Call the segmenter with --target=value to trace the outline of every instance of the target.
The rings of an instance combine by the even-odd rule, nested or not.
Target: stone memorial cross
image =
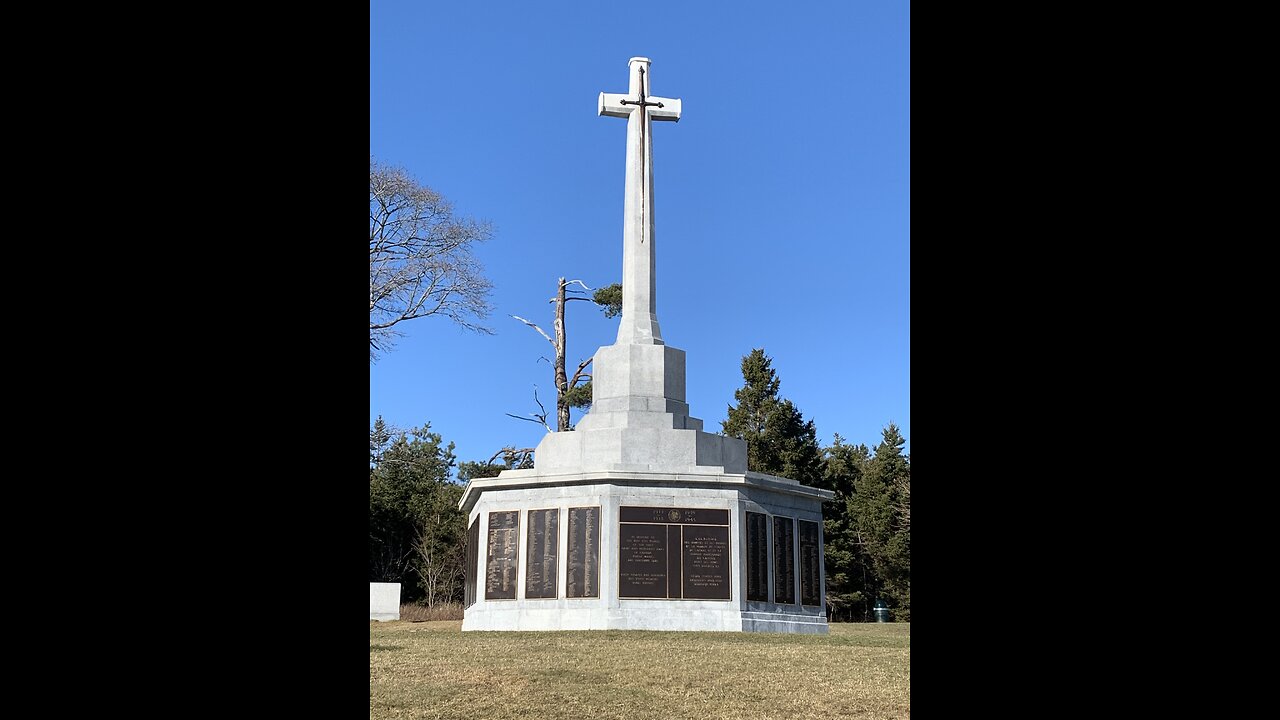
[[[634,57],[629,60],[629,89],[627,94],[599,93],[598,114],[627,119],[623,254],[623,309],[616,343],[620,345],[663,345],[656,310],[654,270],[655,265],[654,240],[651,121],[679,121],[681,114],[681,100],[652,96],[649,91],[648,58]]]

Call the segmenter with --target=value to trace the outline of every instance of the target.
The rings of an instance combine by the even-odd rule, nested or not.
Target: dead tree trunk
[[[557,391],[557,432],[563,432],[570,429],[570,409],[568,397],[568,381],[565,365],[565,357],[567,345],[565,317],[566,293],[566,279],[562,276],[558,281],[558,288],[555,303],[555,360],[554,364],[555,380]]]
[[[510,316],[535,330],[554,347],[555,355],[553,370],[557,397],[556,406],[557,425],[554,432],[571,431],[570,418],[571,403],[569,393],[582,380],[590,380],[592,376],[583,372],[591,362],[592,357],[582,361],[571,378],[567,375],[566,365],[567,331],[565,319],[565,306],[569,300],[580,300],[595,302],[592,298],[572,296],[567,292],[581,293],[577,290],[567,291],[567,285],[579,284],[587,291],[592,290],[579,280],[567,281],[562,277],[558,279],[556,296],[548,301],[555,304],[554,339],[536,324],[519,316]],[[518,419],[543,423],[551,431],[550,425],[546,422],[548,413],[544,410],[543,414],[531,414],[530,418],[507,413],[508,416]],[[535,399],[541,409],[542,405],[538,400],[535,386]]]

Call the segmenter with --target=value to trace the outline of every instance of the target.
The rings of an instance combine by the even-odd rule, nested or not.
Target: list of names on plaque
[[[815,606],[820,606],[821,560],[821,555],[819,551],[819,530],[818,523],[800,520],[798,524],[799,533],[801,604]]]
[[[730,565],[729,511],[725,509],[620,506],[619,511],[619,598],[731,600]]]
[[[566,597],[573,598],[599,597],[599,545],[600,507],[569,508],[568,531],[568,562],[566,586]]]
[[[794,545],[793,534],[793,518],[773,517],[774,550],[774,573],[775,603],[792,604],[796,603],[795,592]]]
[[[638,598],[668,598],[667,567],[667,529],[665,525],[636,524],[620,524],[619,537],[619,596]]]
[[[530,599],[557,598],[557,586],[558,568],[558,525],[559,509],[528,510],[528,531],[526,567],[525,598]]]
[[[477,601],[477,573],[479,538],[479,517],[472,521],[467,534],[465,584],[465,607],[469,607]]]
[[[730,600],[729,577],[729,528],[725,526],[688,525],[680,528],[682,536],[682,594],[685,599],[707,599]]]
[[[747,557],[746,561],[747,589],[746,600],[751,601],[768,602],[768,549],[768,516],[762,513],[746,512],[746,539]]]
[[[486,585],[485,600],[506,599],[516,599],[518,544],[519,511],[489,512],[486,560]]]

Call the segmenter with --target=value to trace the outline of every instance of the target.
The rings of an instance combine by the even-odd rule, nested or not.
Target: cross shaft
[[[652,155],[651,121],[679,121],[682,102],[678,99],[655,97],[649,94],[648,58],[633,58],[629,61],[630,71],[629,93],[625,94],[600,93],[597,114],[627,118],[626,178],[624,196],[623,308],[617,344],[663,344],[656,312]]]

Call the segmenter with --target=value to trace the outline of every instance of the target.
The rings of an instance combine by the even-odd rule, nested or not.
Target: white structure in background
[[[370,620],[387,621],[400,619],[400,603],[401,583],[380,583],[370,582]]]

